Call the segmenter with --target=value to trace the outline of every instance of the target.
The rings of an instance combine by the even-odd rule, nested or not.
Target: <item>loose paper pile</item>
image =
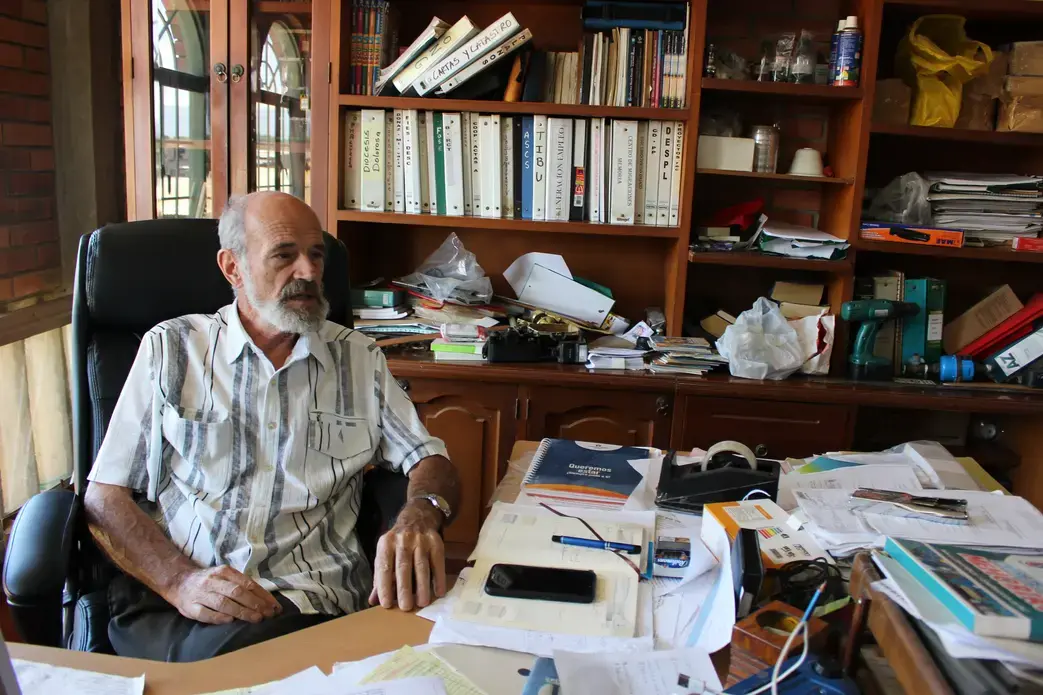
[[[931,187],[928,195],[935,226],[965,231],[965,239],[976,239],[987,245],[1009,245],[1015,237],[1035,238],[1043,228],[1043,193],[1038,189],[1043,183],[1043,178],[1031,176],[994,175],[986,174],[928,174],[926,178]]]
[[[798,258],[838,259],[844,257],[849,244],[839,237],[808,227],[777,221],[769,221],[762,229],[759,239],[759,246],[762,252]]]

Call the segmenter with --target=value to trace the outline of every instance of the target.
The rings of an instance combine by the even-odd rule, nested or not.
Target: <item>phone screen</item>
[[[592,603],[595,598],[596,573],[589,570],[576,570],[507,564],[494,564],[485,585],[485,592],[493,596],[557,601],[576,603]]]

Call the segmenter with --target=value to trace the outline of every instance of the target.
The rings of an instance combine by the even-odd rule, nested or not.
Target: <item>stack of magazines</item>
[[[984,245],[1009,245],[1017,238],[1036,238],[1043,229],[1043,178],[1035,176],[953,173],[925,175],[930,187],[928,197],[935,226],[964,231],[966,241],[975,240]]]
[[[678,337],[652,336],[648,339],[657,355],[651,360],[648,369],[655,374],[674,374],[701,375],[727,363],[727,362],[706,339],[697,337]]]

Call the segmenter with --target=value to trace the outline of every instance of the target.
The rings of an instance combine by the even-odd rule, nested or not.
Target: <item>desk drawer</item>
[[[682,404],[684,408],[680,446],[685,449],[696,447],[706,448],[721,440],[735,440],[748,445],[758,456],[772,458],[800,457],[847,448],[851,444],[854,407],[794,402],[687,396]]]

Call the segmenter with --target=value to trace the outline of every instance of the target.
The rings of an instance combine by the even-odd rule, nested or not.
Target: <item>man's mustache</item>
[[[280,294],[280,300],[288,300],[294,297],[303,295],[318,298],[322,298],[322,287],[318,282],[301,279],[296,279],[287,284],[282,290]]]

